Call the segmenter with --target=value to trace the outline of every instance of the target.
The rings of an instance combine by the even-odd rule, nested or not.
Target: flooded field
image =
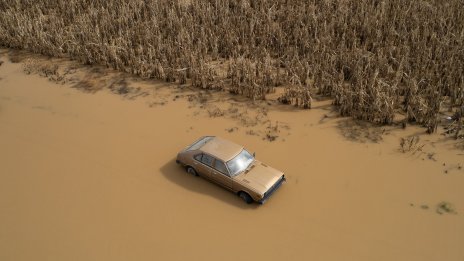
[[[100,67],[86,67],[61,59],[49,59],[0,49],[0,245],[0,260],[357,260],[464,260],[464,177],[462,144],[442,135],[443,129],[432,135],[425,134],[425,129],[413,126],[373,126],[338,117],[332,110],[331,101],[314,101],[311,111],[278,104],[270,97],[268,101],[256,102],[222,92],[209,92],[153,81],[144,81]],[[190,176],[174,162],[177,152],[202,135],[217,135],[244,145],[261,160],[285,172],[289,180],[263,205],[246,205],[237,196],[200,178]]]

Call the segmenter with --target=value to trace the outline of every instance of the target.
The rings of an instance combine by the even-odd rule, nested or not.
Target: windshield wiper
[[[244,173],[248,173],[255,164],[254,163],[255,161],[254,160],[250,162],[250,163],[244,171],[246,172]]]

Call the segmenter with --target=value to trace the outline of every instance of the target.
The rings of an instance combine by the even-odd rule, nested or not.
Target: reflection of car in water
[[[218,137],[210,136],[205,136],[196,141],[185,149],[178,153],[176,162],[185,167],[188,173],[197,176],[201,176],[214,182],[232,191],[241,197],[248,204],[254,201],[264,203],[269,197],[285,180],[284,173],[269,166],[255,159],[254,156],[241,146],[227,140]]]

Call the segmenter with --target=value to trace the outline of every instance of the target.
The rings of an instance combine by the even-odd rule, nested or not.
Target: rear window
[[[208,142],[214,138],[213,136],[205,136],[195,142],[191,145],[185,149],[186,151],[197,150],[207,143]]]

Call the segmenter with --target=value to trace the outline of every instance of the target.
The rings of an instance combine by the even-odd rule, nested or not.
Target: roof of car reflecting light
[[[222,138],[218,137],[215,137],[212,139],[203,146],[202,146],[200,150],[213,156],[225,162],[226,162],[233,158],[243,150],[243,146],[237,144]]]

